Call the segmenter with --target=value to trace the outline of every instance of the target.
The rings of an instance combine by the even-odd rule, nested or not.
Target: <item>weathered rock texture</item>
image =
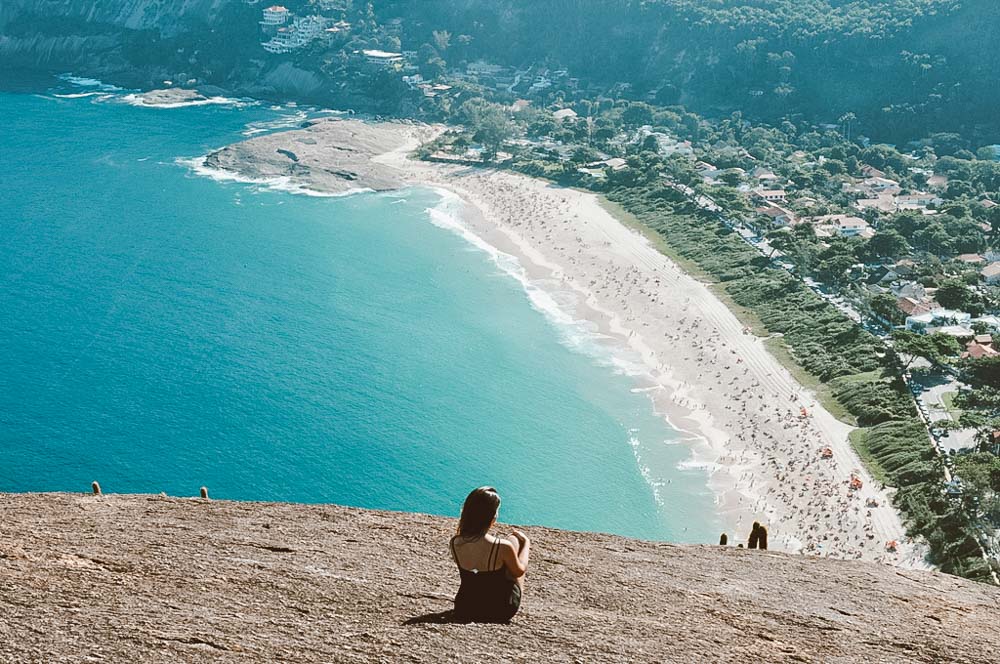
[[[0,662],[144,662],[557,661],[782,662],[1000,662],[1000,589],[937,573],[900,571],[892,567],[708,546],[680,546],[532,527],[533,553],[522,611],[510,625],[465,625],[422,621],[421,617],[449,609],[458,577],[445,549],[456,522],[446,518],[325,506],[205,501],[154,496],[37,494],[0,496]]]
[[[396,189],[404,184],[401,178],[393,169],[371,160],[379,155],[406,147],[412,141],[413,127],[400,123],[369,124],[360,121],[327,118],[308,122],[300,131],[268,134],[230,145],[210,153],[205,160],[206,166],[236,173],[255,180],[285,179],[294,184],[308,185],[310,189],[323,193],[338,194],[360,189],[379,191]]]

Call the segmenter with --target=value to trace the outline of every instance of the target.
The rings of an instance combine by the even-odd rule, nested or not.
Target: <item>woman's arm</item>
[[[513,534],[515,541],[507,540],[503,540],[501,545],[503,561],[508,570],[515,579],[523,576],[526,572],[530,556],[530,540],[523,532],[515,530]]]

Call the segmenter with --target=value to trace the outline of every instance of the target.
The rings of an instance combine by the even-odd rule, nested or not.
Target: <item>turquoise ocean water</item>
[[[322,199],[198,176],[182,162],[258,131],[302,121],[306,111],[285,107],[215,105],[169,109],[138,108],[122,101],[126,93],[68,84],[41,94],[0,94],[0,491],[86,491],[96,478],[108,492],[161,492],[192,496],[205,484],[215,498],[323,502],[454,515],[468,490],[488,482],[504,495],[503,520],[679,541],[712,541],[719,529],[704,471],[679,468],[690,452],[632,384],[598,355],[579,351],[579,330],[563,328],[531,303],[522,286],[485,253],[430,219],[442,198],[431,189]]]

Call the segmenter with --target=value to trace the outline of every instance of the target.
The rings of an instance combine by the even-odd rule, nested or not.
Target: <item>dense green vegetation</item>
[[[794,358],[810,373],[829,384],[834,397],[865,427],[856,441],[877,466],[875,474],[899,489],[896,502],[905,515],[911,533],[926,538],[934,560],[945,571],[987,581],[990,568],[981,556],[970,519],[962,506],[948,499],[942,492],[943,467],[929,441],[926,430],[916,417],[913,402],[893,367],[895,354],[787,273],[763,263],[758,255],[722,224],[684,205],[666,202],[655,187],[634,187],[611,190],[607,196],[634,214],[644,224],[656,231],[673,250],[714,276],[733,300],[757,314],[771,333],[781,333]],[[1000,481],[999,472],[990,479]]]
[[[427,0],[417,3],[396,0],[376,3],[378,17],[404,16],[409,37],[432,44],[433,29],[463,38],[460,47],[442,54],[448,62],[479,57],[516,67],[541,62],[604,85],[627,84],[626,96],[666,105],[682,103],[700,114],[719,117],[738,109],[748,117],[774,121],[799,114],[832,122],[848,112],[856,114],[856,131],[894,142],[926,135],[934,131],[958,131],[979,145],[1000,141],[1000,126],[992,110],[1000,101],[1000,90],[971,82],[988,80],[1000,67],[994,36],[997,16],[992,0],[884,0],[880,1],[788,0],[558,0],[539,2],[531,0]]]
[[[325,104],[343,104],[380,113],[401,111],[418,102],[397,79],[354,65],[352,55],[367,47],[418,52],[419,71],[430,80],[479,59],[520,68],[532,66],[566,71],[580,84],[555,92],[567,102],[598,98],[644,100],[663,106],[682,104],[701,115],[721,119],[736,111],[749,118],[776,123],[786,119],[836,123],[847,117],[848,134],[899,143],[938,132],[955,132],[964,150],[1000,142],[1000,120],[993,111],[1000,103],[1000,88],[988,83],[1000,68],[1000,50],[995,47],[997,16],[993,0],[549,0],[411,0],[342,1],[343,15],[353,26],[344,39],[276,59],[259,48],[259,3],[178,3],[175,12],[149,7],[145,14],[167,17],[168,25],[147,24],[144,17],[129,17],[128,27],[114,22],[128,17],[100,2],[92,12],[88,3],[38,3],[22,0],[0,14],[0,34],[35,42],[36,34],[51,40],[37,51],[18,47],[5,54],[13,64],[65,70],[75,68],[100,69],[120,80],[197,79],[200,83],[288,94]],[[299,14],[318,10],[311,0],[288,0],[284,4]],[[398,29],[385,29],[394,18],[402,19]],[[94,37],[87,45],[75,41],[82,35]],[[283,63],[280,75],[268,76]]]

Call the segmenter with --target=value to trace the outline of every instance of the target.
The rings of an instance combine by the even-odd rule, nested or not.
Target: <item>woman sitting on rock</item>
[[[528,537],[516,529],[511,539],[503,539],[488,533],[496,522],[501,499],[493,487],[481,487],[472,491],[464,501],[457,533],[450,541],[451,554],[459,569],[461,584],[455,599],[455,617],[460,620],[475,622],[508,622],[519,609],[525,572],[529,561],[530,545]]]

